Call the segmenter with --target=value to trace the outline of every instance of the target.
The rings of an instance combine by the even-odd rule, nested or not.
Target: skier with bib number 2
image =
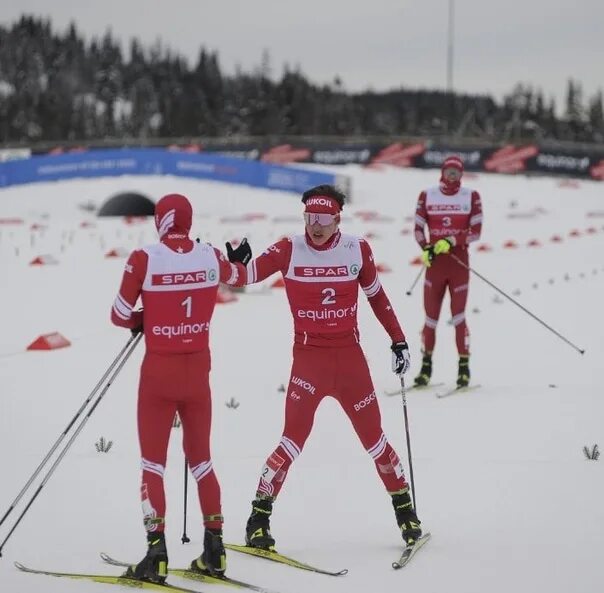
[[[311,431],[317,407],[326,395],[335,398],[348,417],[364,448],[374,461],[377,472],[391,500],[400,532],[407,543],[415,541],[422,533],[413,505],[401,461],[383,432],[379,405],[365,356],[360,344],[357,322],[358,289],[363,290],[374,313],[391,339],[392,370],[399,376],[408,370],[410,363],[409,351],[404,333],[380,282],[370,246],[364,239],[339,232],[340,214],[345,202],[345,195],[331,185],[320,185],[303,193],[305,233],[280,240],[247,265],[247,284],[259,282],[278,272],[282,274],[294,324],[293,362],[285,400],[285,423],[280,441],[266,461],[261,473],[246,528],[246,545],[271,551],[276,543],[270,531],[270,520],[274,504],[292,464],[301,452]],[[245,245],[228,251],[230,262],[244,261],[248,256]]]

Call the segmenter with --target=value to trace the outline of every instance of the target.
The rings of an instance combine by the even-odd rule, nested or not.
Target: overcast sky
[[[260,65],[263,49],[270,52],[274,78],[280,76],[284,65],[298,66],[307,77],[316,83],[331,82],[337,74],[349,92],[371,88],[380,91],[398,87],[444,89],[447,83],[447,28],[449,3],[454,4],[455,26],[453,84],[455,91],[490,94],[498,100],[518,82],[531,83],[562,103],[569,76],[582,83],[585,97],[590,97],[604,87],[604,0],[437,0],[303,0],[292,2],[285,0],[173,0],[167,1],[139,0],[22,0],[11,2],[7,0],[0,4],[0,23],[7,26],[24,13],[50,17],[53,25],[62,32],[72,19],[87,39],[102,35],[108,28],[126,44],[134,36],[148,46],[158,39],[194,64],[201,46],[217,51],[224,72],[233,73],[237,64],[245,71]]]

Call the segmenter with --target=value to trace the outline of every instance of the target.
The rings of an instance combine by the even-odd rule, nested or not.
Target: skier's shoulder
[[[198,252],[196,253],[203,254],[214,253],[219,256],[222,253],[220,249],[216,247],[209,242],[205,242],[198,239],[193,243],[193,251]]]
[[[168,257],[172,255],[193,254],[207,254],[215,252],[221,253],[219,249],[215,248],[212,244],[196,240],[192,242],[192,247],[190,244],[186,245],[181,245],[182,249],[178,248],[174,245],[169,246],[161,241],[143,246],[138,250],[152,257]]]
[[[341,249],[350,251],[359,249],[362,251],[371,251],[370,245],[364,237],[357,235],[349,233],[341,233],[338,245]]]
[[[135,266],[146,265],[147,261],[148,261],[149,251],[147,251],[146,247],[141,247],[131,251],[127,259],[127,263],[131,266]]]
[[[153,256],[158,255],[164,252],[165,246],[160,242],[148,244],[135,251],[134,254],[137,251],[144,254]]]
[[[274,257],[281,257],[290,253],[291,253],[292,247],[295,241],[296,237],[295,235],[282,235],[279,239],[268,246],[262,253],[262,255],[271,255]]]
[[[294,239],[295,238],[299,236],[303,237],[303,235],[295,235],[290,234],[286,235],[282,235],[277,241],[272,244],[276,245],[280,245],[285,246],[291,245]]]
[[[468,188],[470,192],[472,200],[475,201],[480,202],[481,198],[481,196],[478,190],[474,188]]]

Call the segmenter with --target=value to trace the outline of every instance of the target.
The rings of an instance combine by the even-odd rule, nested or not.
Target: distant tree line
[[[518,84],[500,104],[488,95],[473,95],[435,91],[400,89],[387,92],[347,93],[338,77],[329,85],[314,85],[299,69],[286,67],[278,80],[271,76],[270,56],[266,52],[256,70],[226,75],[220,69],[218,54],[201,48],[196,64],[191,68],[185,59],[158,44],[146,49],[135,39],[131,41],[127,58],[123,54],[120,43],[108,32],[101,40],[85,41],[73,23],[63,35],[56,33],[48,20],[25,15],[10,27],[0,27],[0,142],[85,141],[99,139],[182,137],[284,136],[305,135],[340,136],[447,136],[461,138],[478,138],[490,141],[544,140],[604,143],[604,116],[602,91],[587,100],[583,95],[580,83],[569,79],[563,117],[557,116],[555,101],[529,85]]]

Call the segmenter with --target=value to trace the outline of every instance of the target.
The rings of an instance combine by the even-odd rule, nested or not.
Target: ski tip
[[[20,570],[26,570],[26,567],[22,564],[19,562],[15,561],[14,564],[14,566]]]
[[[442,392],[438,392],[435,394],[437,398],[444,398],[456,394],[462,393],[466,393],[472,391],[481,387],[481,384],[471,384],[466,386],[456,387],[450,389]]]
[[[398,561],[394,561],[391,565],[393,569],[397,570],[402,568],[406,566],[417,551],[431,538],[431,532],[426,532],[420,536],[417,540],[405,546],[401,555]]]

